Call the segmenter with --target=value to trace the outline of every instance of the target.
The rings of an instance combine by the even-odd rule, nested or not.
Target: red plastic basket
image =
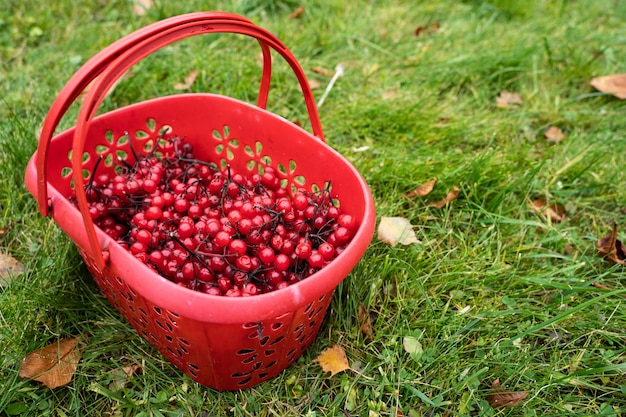
[[[59,94],[46,117],[37,150],[28,165],[25,177],[26,187],[36,198],[43,216],[50,214],[61,229],[73,240],[98,285],[110,302],[138,332],[171,362],[199,383],[220,390],[235,390],[250,387],[275,376],[297,359],[314,340],[337,286],[357,264],[371,241],[375,222],[374,204],[366,183],[350,163],[325,143],[320,121],[309,85],[302,69],[286,46],[272,34],[240,16],[219,12],[200,12],[173,17],[150,25],[119,40],[96,55],[75,73]],[[251,172],[268,163],[276,168],[281,179],[289,184],[310,189],[323,188],[327,181],[332,183],[331,195],[340,201],[342,209],[356,217],[359,227],[350,244],[334,261],[312,276],[287,288],[252,297],[236,298],[213,296],[183,288],[162,277],[138,260],[92,223],[82,186],[100,156],[106,169],[114,170],[114,157],[132,158],[131,149],[144,149],[156,141],[164,126],[193,144],[197,157],[223,165],[228,163],[239,172]],[[189,36],[217,32],[237,33],[255,38],[261,46],[264,60],[257,106],[215,94],[185,94],[162,97],[132,105],[95,117],[96,110],[110,88],[132,65],[162,47]],[[297,77],[305,100],[313,134],[266,110],[271,71],[271,48],[285,59]],[[53,137],[60,119],[88,84],[93,83],[81,107],[76,126]],[[79,208],[68,199],[75,192]]]

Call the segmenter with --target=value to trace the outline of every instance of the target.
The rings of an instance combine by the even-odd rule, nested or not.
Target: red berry
[[[247,251],[247,245],[243,240],[239,239],[234,239],[230,242],[229,247],[229,252],[234,255],[240,256],[244,255]]]
[[[292,200],[293,207],[297,210],[303,211],[309,204],[309,200],[308,198],[305,194],[301,192],[297,192],[294,196]]]
[[[290,258],[286,254],[282,253],[274,257],[273,262],[274,265],[278,271],[285,271],[289,268],[290,264]]]
[[[138,242],[148,245],[152,242],[152,233],[149,231],[145,229],[141,229],[137,231],[135,238]]]
[[[231,243],[232,239],[230,234],[224,231],[219,231],[216,235],[214,239],[214,243],[219,246],[224,247],[228,246]]]
[[[325,260],[323,256],[317,250],[313,250],[307,260],[308,264],[312,267],[316,268],[320,268],[324,266],[325,262]]]
[[[351,236],[351,234],[350,230],[343,226],[341,226],[336,229],[334,233],[334,234],[336,238],[339,245],[346,243],[350,240]]]
[[[310,243],[311,242],[302,242],[297,244],[295,249],[295,253],[299,258],[304,259],[308,259],[312,252],[312,247]]]
[[[261,262],[265,264],[271,264],[275,256],[275,254],[274,250],[270,247],[262,247],[258,252],[258,257]]]
[[[326,261],[329,261],[334,258],[335,254],[335,250],[334,246],[326,242],[324,242],[318,247],[318,251],[323,257]]]
[[[352,215],[348,214],[342,214],[337,218],[337,222],[339,225],[344,227],[353,232],[356,227],[356,220]]]
[[[251,271],[252,270],[252,266],[251,259],[248,255],[243,255],[238,257],[237,257],[235,261],[235,265],[241,270],[247,272]]]
[[[189,210],[190,203],[189,201],[185,199],[179,198],[174,201],[174,207],[177,212],[181,213],[185,213]]]
[[[136,255],[140,253],[145,253],[147,249],[147,246],[143,243],[139,242],[135,242],[130,246],[130,250],[133,255]]]

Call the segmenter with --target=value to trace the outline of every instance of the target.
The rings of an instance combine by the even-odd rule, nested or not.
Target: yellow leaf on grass
[[[184,79],[184,83],[178,83],[174,85],[174,89],[177,90],[187,90],[192,86],[196,79],[200,71],[196,70],[191,70],[188,74]]]
[[[596,89],[601,92],[611,94],[620,99],[626,99],[626,74],[615,74],[599,77],[593,78],[590,83]]]
[[[338,373],[351,368],[344,350],[341,346],[337,344],[322,351],[318,357],[312,362],[319,364],[324,372],[330,372],[332,376]]]
[[[81,357],[81,353],[78,347],[79,338],[71,338],[58,341],[47,346],[29,353],[23,360],[19,373],[19,377],[35,380],[41,382],[51,389],[66,385],[72,380],[73,376]]]
[[[392,246],[399,244],[407,245],[417,243],[421,243],[417,238],[410,222],[408,219],[401,217],[385,217],[381,217],[378,229],[378,239]]]

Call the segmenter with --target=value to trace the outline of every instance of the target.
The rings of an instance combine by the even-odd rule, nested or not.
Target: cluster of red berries
[[[136,155],[134,164],[121,160],[116,173],[96,173],[98,164],[85,188],[91,216],[97,226],[129,250],[136,257],[163,276],[187,288],[209,294],[231,296],[249,296],[281,289],[298,282],[321,269],[343,251],[358,227],[354,216],[342,212],[326,188],[315,192],[299,190],[292,194],[281,183],[274,168],[267,166],[249,177],[228,168],[219,171],[215,165],[194,158],[192,145],[179,138],[171,138],[160,143],[145,155]]]

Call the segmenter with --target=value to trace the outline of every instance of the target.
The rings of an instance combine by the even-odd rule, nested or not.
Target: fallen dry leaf
[[[419,339],[413,336],[405,336],[403,339],[403,344],[404,350],[417,360],[421,358],[423,354],[423,347]]]
[[[423,197],[428,195],[432,191],[434,187],[437,182],[437,178],[435,178],[425,183],[420,185],[412,191],[406,194],[406,197],[410,198],[415,197]]]
[[[338,373],[351,368],[344,350],[341,346],[337,344],[324,350],[320,354],[313,362],[319,364],[324,372],[330,372],[331,377]]]
[[[362,332],[366,341],[370,341],[374,339],[374,335],[370,312],[366,309],[364,305],[360,303],[358,307],[358,321],[360,325],[361,332]]]
[[[536,214],[541,215],[545,219],[551,222],[562,222],[565,218],[565,212],[564,207],[555,203],[549,204],[543,199],[536,199],[532,201],[528,200],[528,204],[531,210]]]
[[[133,6],[133,13],[137,16],[142,16],[146,14],[148,10],[152,7],[152,0],[135,0]]]
[[[384,100],[393,100],[397,99],[400,95],[397,91],[393,90],[390,90],[382,92],[381,97]]]
[[[392,246],[398,244],[407,245],[417,243],[417,244],[421,243],[417,238],[408,219],[401,217],[386,217],[382,216],[378,228],[378,239]]]
[[[321,88],[321,84],[318,80],[314,79],[310,79],[309,81],[308,79],[310,89],[313,90],[315,90]]]
[[[618,227],[615,223],[610,234],[599,239],[597,243],[598,251],[607,261],[626,266],[626,247],[617,237],[617,231]]]
[[[488,395],[487,400],[490,405],[494,408],[505,407],[512,407],[517,405],[528,396],[528,392],[525,391],[513,392],[502,390],[500,388],[500,383],[499,378],[493,382],[491,386],[492,392]]]
[[[112,392],[118,391],[124,387],[127,383],[129,379],[135,375],[140,375],[143,370],[141,366],[134,364],[115,369],[111,371],[112,380],[108,387]]]
[[[178,83],[174,85],[174,89],[177,90],[187,90],[192,86],[196,79],[200,71],[196,70],[191,70],[184,79],[184,83]]]
[[[602,289],[607,291],[611,291],[613,290],[609,287],[605,285],[601,284],[597,282],[593,282],[592,281],[591,286]],[[620,297],[625,298],[626,298],[626,294],[619,294]]]
[[[460,192],[460,188],[459,188],[455,186],[446,196],[445,198],[439,201],[430,204],[431,207],[437,208],[441,208],[443,207],[457,198]]]
[[[432,23],[425,25],[420,25],[415,28],[414,33],[415,36],[419,36],[425,34],[432,34],[438,32],[440,28],[440,23],[436,21]]]
[[[37,350],[30,353],[24,358],[18,375],[23,378],[32,379],[41,382],[49,388],[52,389],[66,385],[72,380],[73,376],[81,357],[81,353],[78,347],[79,338],[74,338],[64,339]]]
[[[508,109],[515,108],[519,107],[523,102],[522,98],[520,94],[506,91],[501,91],[496,99],[496,103],[497,107],[502,108]]]
[[[11,227],[9,226],[1,228],[0,229],[0,239],[2,238],[7,234]]]
[[[303,5],[301,5],[295,9],[291,14],[289,14],[288,18],[292,19],[296,19],[301,17],[303,14],[305,9]]]
[[[626,74],[615,74],[599,77],[593,78],[590,83],[596,89],[601,92],[611,94],[620,99],[626,99]]]
[[[315,67],[311,69],[311,71],[319,75],[330,78],[334,76],[335,72],[336,71],[326,69],[321,67]]]
[[[18,261],[10,255],[0,251],[0,287],[2,287],[4,283],[6,283],[12,278],[23,273],[24,271],[24,266]]]
[[[551,126],[544,132],[544,136],[548,141],[549,142],[557,144],[567,137],[565,135],[558,127],[552,126]]]

